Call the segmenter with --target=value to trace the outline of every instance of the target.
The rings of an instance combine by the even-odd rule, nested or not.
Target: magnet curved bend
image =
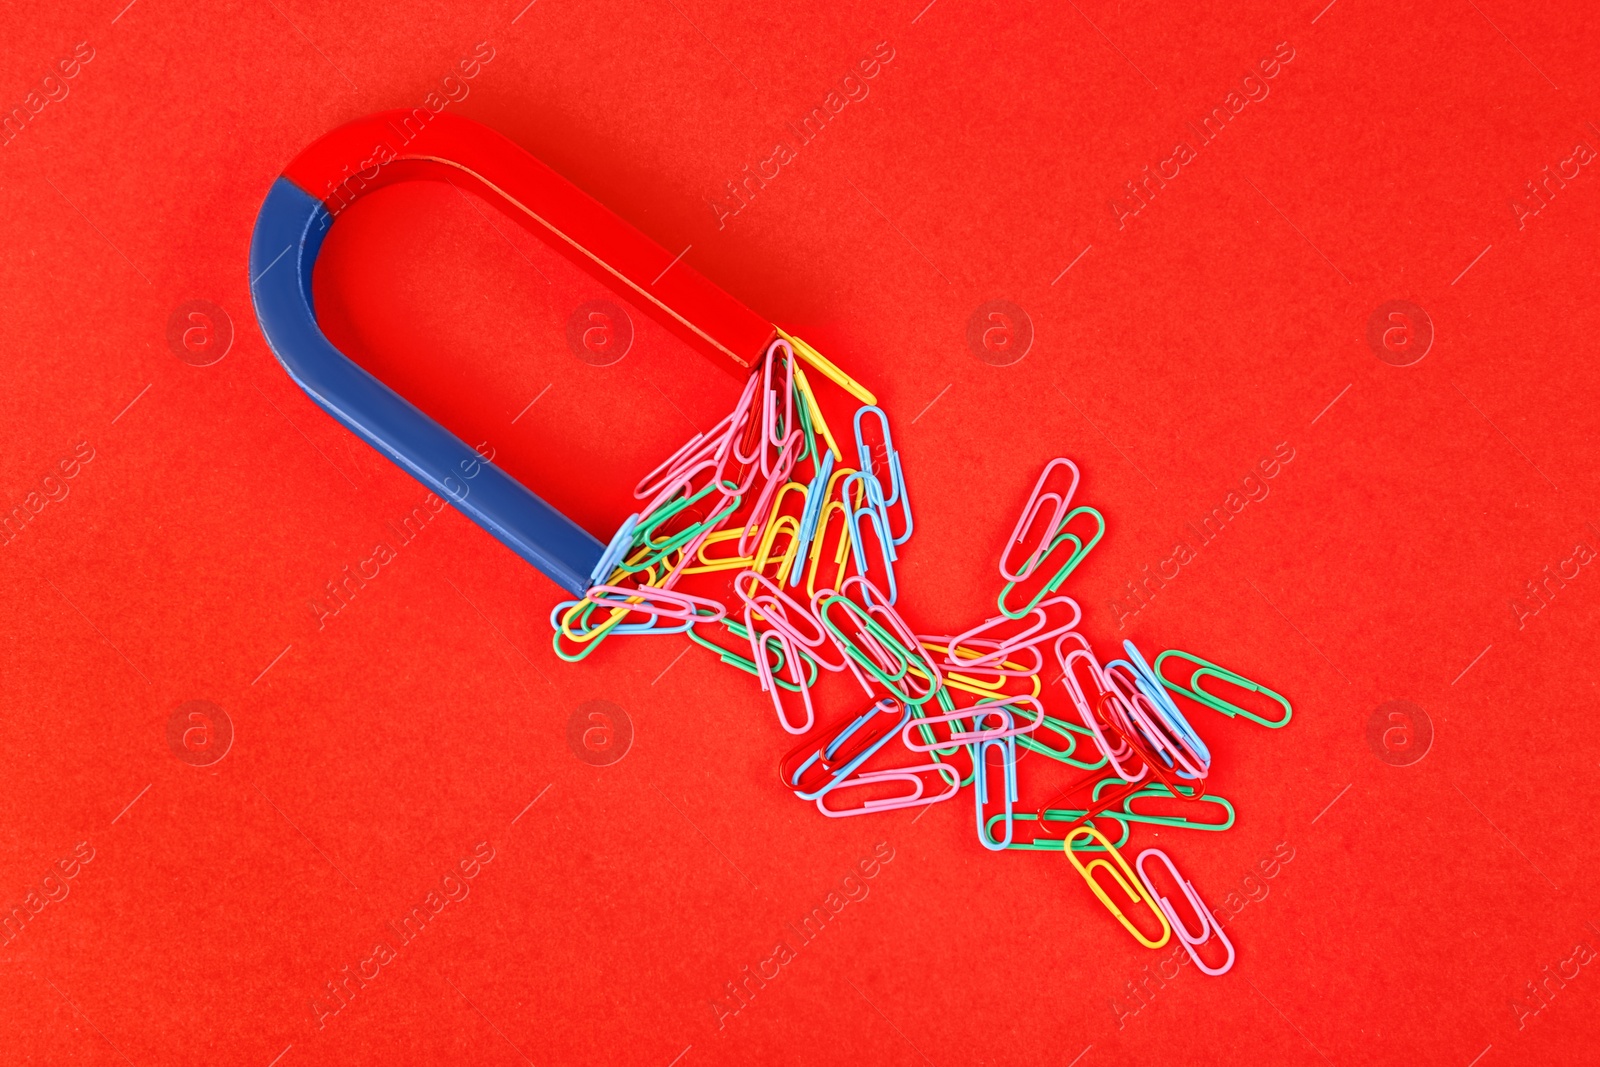
[[[443,180],[481,194],[530,231],[627,298],[705,355],[750,366],[775,332],[767,322],[503,136],[469,119],[417,109],[377,113],[335,130],[309,146],[275,180],[258,214],[250,248],[251,291],[258,319],[269,346],[292,379],[325,411],[568,591],[582,596],[606,546],[333,346],[317,325],[311,277],[321,246],[338,213],[365,194],[402,180]]]

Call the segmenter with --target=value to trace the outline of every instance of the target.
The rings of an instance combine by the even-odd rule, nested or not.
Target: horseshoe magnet
[[[459,116],[417,109],[381,112],[339,127],[302,151],[274,182],[257,216],[250,248],[251,289],[257,317],[268,344],[293,381],[329,414],[569,592],[582,596],[607,546],[332,346],[318,325],[312,294],[312,272],[324,240],[337,215],[357,199],[391,183],[439,179],[478,193],[705,355],[751,367],[779,330],[504,136]],[[831,378],[839,372],[807,346],[806,356]]]

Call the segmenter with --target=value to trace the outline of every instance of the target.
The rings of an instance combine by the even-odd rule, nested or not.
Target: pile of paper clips
[[[1120,852],[1135,825],[1217,832],[1234,825],[1230,801],[1205,792],[1212,755],[1173,697],[1275,729],[1288,723],[1293,710],[1281,695],[1190,653],[1169,649],[1151,663],[1127,640],[1124,658],[1102,662],[1078,629],[1082,612],[1060,588],[1106,532],[1101,513],[1073,502],[1080,472],[1066,457],[1047,463],[999,558],[998,614],[958,634],[920,635],[896,611],[895,560],[914,529],[907,487],[885,415],[869,392],[799,339],[783,333],[750,377],[734,410],[708,433],[698,434],[640,483],[634,495],[647,503],[616,532],[583,599],[561,603],[551,615],[556,653],[571,662],[585,658],[611,634],[683,634],[754,677],[770,696],[780,728],[806,739],[779,762],[783,785],[833,818],[946,802],[971,785],[978,841],[988,850],[1062,851],[1106,908],[1142,945],[1159,949],[1175,933],[1199,969],[1214,976],[1230,969],[1235,951],[1197,892],[1161,849],[1145,848],[1131,867]],[[856,466],[848,466],[801,365],[802,360],[863,403],[854,416]],[[820,725],[811,692],[823,672],[846,672],[867,694],[867,709]],[[735,571],[723,598],[681,591],[685,577]],[[1042,678],[1051,654],[1065,692],[1059,716],[1046,708]],[[1189,901],[1193,928],[1156,886],[1152,866]],[[1035,754],[1027,782],[1045,801],[1023,803],[1018,761]],[[1203,963],[1200,949],[1215,938],[1225,963]],[[1267,718],[1237,702],[1249,693],[1248,705],[1281,707],[1281,717]],[[1118,887],[1114,897],[1094,874],[1098,869]]]

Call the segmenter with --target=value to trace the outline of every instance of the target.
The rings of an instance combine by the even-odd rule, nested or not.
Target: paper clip
[[[638,512],[629,516],[616,531],[590,575],[590,585],[601,582],[610,575],[631,545],[633,533],[640,517]]]
[[[843,462],[843,455],[836,441],[817,401],[802,367],[796,365],[794,369],[796,384],[805,401],[804,408],[809,416],[809,421],[815,433],[819,433],[827,444],[829,452],[835,463]]]
[[[894,458],[897,454],[893,446],[887,416],[880,408],[872,405],[859,407],[854,415],[853,426],[857,445],[858,469],[866,476],[877,482],[880,490],[880,498],[884,506],[891,506],[898,501],[900,485],[894,474]],[[885,452],[885,463],[889,480],[888,488],[884,488],[884,480],[873,467],[873,449],[867,443],[863,428],[863,419],[870,414],[875,416],[880,428]]]
[[[800,654],[787,634],[780,631],[772,631],[762,635],[756,642],[763,652],[755,661],[762,689],[770,694],[780,726],[785,732],[795,735],[803,735],[811,730],[815,722],[813,706]],[[777,642],[780,659],[787,657],[790,670],[790,680],[801,697],[805,720],[797,725],[790,723],[782,698],[782,689],[775,684],[776,680],[764,654],[767,643]],[[749,627],[750,608],[746,607],[746,622]],[[753,626],[749,632],[755,633]]]
[[[806,489],[806,502],[796,543],[796,565],[791,567],[787,584],[792,587],[798,585],[801,573],[805,569],[802,562],[808,559],[810,545],[815,533],[827,495],[834,463],[834,457],[831,451],[824,454],[822,461]]]
[[[1022,582],[1028,577],[1047,554],[1055,538],[1065,524],[1067,512],[1080,480],[1079,470],[1069,458],[1062,457],[1049,461],[1039,477],[1007,544],[1000,557],[999,571],[1003,581]],[[1046,505],[1055,504],[1050,520],[1032,543],[1032,547],[1020,566],[1012,567],[1009,561],[1014,547],[1022,543]],[[1071,471],[1071,484],[1063,493],[1044,493],[1044,487],[1052,471],[1060,466],[1064,466]]]
[[[942,669],[944,676],[944,684],[951,693],[969,694],[982,698],[1002,696],[1010,696],[1038,698],[1043,690],[1037,673],[1023,673],[1019,670],[992,671],[987,668],[974,668],[963,671]],[[1009,692],[1007,686],[1019,678],[1026,680],[1030,688],[1029,692]],[[1008,659],[1004,665],[1011,668],[1018,668],[1022,666]],[[986,674],[992,676],[992,681],[984,681],[978,676]],[[914,668],[914,672],[920,677],[922,673]]]
[[[1218,832],[1227,830],[1234,825],[1236,814],[1231,802],[1219,795],[1198,793],[1192,786],[1186,794],[1180,786],[1176,794],[1171,788],[1158,782],[1139,785],[1131,792],[1124,791],[1117,793],[1121,803],[1120,810],[1105,809],[1105,814],[1118,820],[1168,827]],[[1227,818],[1219,823],[1196,821],[1185,817],[1155,815],[1134,811],[1135,802],[1145,798],[1178,800],[1198,804],[1209,804],[1221,808]],[[1128,784],[1117,778],[1105,778],[1096,784],[1092,796],[1093,800],[1099,801],[1101,791],[1109,787],[1118,789]]]
[[[853,396],[863,404],[876,405],[875,396],[806,342],[778,327],[774,327],[777,334],[793,346],[793,350],[821,373]]]
[[[762,437],[761,470],[768,477],[774,476],[773,457],[781,456],[790,443],[796,427],[794,407],[793,351],[789,344],[780,338],[772,342],[766,353],[762,370],[763,380]],[[781,351],[785,357],[782,362],[788,376],[782,387],[783,400],[782,413],[780,418],[777,393],[772,384],[772,372]]]
[[[878,485],[878,497],[874,502],[881,514],[883,528],[890,537],[891,555],[893,559],[892,547],[905,543],[912,534],[914,526],[898,451],[894,448],[886,414],[878,407],[869,405],[858,408],[854,420],[854,427],[860,471]],[[881,428],[889,486],[885,490],[882,479],[874,468],[872,451],[863,432],[863,418],[870,413],[875,416]],[[899,503],[904,519],[904,532],[898,536],[893,536],[887,510]]]
[[[1037,730],[1043,718],[1042,706],[1031,696],[988,700],[967,708],[939,715],[914,718],[902,729],[902,740],[911,751],[926,751],[955,744],[978,744],[1010,738]],[[961,724],[966,717],[973,719],[973,730],[952,730],[949,738],[937,745],[913,741],[910,735],[915,728],[947,723]],[[983,722],[992,717],[997,725],[984,729]],[[1024,703],[1033,705],[1032,711],[1025,711],[1017,706]],[[1032,719],[1022,719],[1023,725],[1016,725],[1017,718],[1032,714]]]
[[[1185,745],[1208,767],[1211,761],[1209,750],[1178,707],[1151,667],[1131,640],[1125,638],[1123,645],[1128,658],[1126,662],[1136,676],[1140,688],[1156,707],[1158,713],[1165,721],[1169,729],[1183,739]]]
[[[1030,851],[1060,851],[1064,845],[1061,837],[1036,837],[1028,841],[1013,840],[1004,846],[1007,850]],[[1131,832],[1129,823],[1113,819],[1121,829],[1119,840],[1110,843],[1119,849],[1126,844]],[[1010,816],[1014,822],[1040,821],[1040,813],[1017,811]],[[1076,852],[1104,852],[1102,846],[1094,843],[1084,844],[1075,840],[1071,848]],[[989,817],[986,824],[986,833],[988,840],[994,841],[993,828],[995,823],[1007,816],[1002,812]],[[1051,818],[1063,818],[1080,814],[1072,811],[1057,811],[1052,809],[1044,814]]]
[[[753,484],[761,456],[763,427],[755,397],[760,379],[753,373],[728,432],[728,445],[718,456],[716,484],[727,494],[743,496]],[[730,477],[727,470],[732,461],[737,478]]]
[[[1081,620],[1081,608],[1070,596],[1060,596],[1043,600],[1030,611],[1020,616],[997,615],[952,638],[949,643],[953,646],[967,646],[974,639],[994,640],[992,630],[1036,615],[1030,624],[1020,632],[1002,640],[996,640],[995,651],[958,660],[949,652],[945,660],[953,666],[968,667],[983,667],[998,659],[1006,658],[1017,648],[1042,644],[1074,629]],[[1050,605],[1063,605],[1070,610],[1070,617],[1064,622],[1059,622],[1051,629],[1045,630],[1048,614],[1046,610]]]
[[[692,557],[695,562],[682,568],[684,574],[694,574],[747,569],[755,562],[754,557],[736,555],[727,557],[714,555],[711,550],[715,547],[736,540],[742,536],[742,529],[737,528],[712,531],[700,540]]]
[[[1230,670],[1181,650],[1167,650],[1157,657],[1154,670],[1162,683],[1168,688],[1229,717],[1240,716],[1269,728],[1281,728],[1289,722],[1292,715],[1292,707],[1286,699],[1274,691]],[[1283,718],[1274,721],[1263,718],[1246,709],[1205,691],[1200,685],[1201,677],[1213,677],[1252,692],[1260,693],[1274,701],[1284,709]],[[1197,666],[1190,676],[1190,684],[1186,686],[1169,680],[1162,670],[1162,664],[1171,656]]]
[[[951,799],[958,793],[960,785],[959,776],[953,768],[940,762],[922,765],[859,773],[837,784],[832,790],[816,799],[816,806],[823,815],[836,818],[937,803]],[[837,797],[852,788],[880,785],[892,782],[910,783],[914,789],[908,794],[867,800],[857,807],[842,809],[834,809],[827,806],[828,796]],[[943,792],[925,796],[923,775],[931,772],[938,775],[946,787]]]
[[[1020,618],[1035,608],[1045,597],[1055,593],[1102,538],[1106,529],[1104,519],[1099,511],[1089,506],[1080,506],[1071,510],[1063,520],[1061,531],[1055,537],[1030,573],[1045,569],[1044,564],[1062,546],[1067,546],[1069,554],[1065,560],[1026,605],[1016,610],[1007,607],[1007,599],[1020,582],[1008,581],[997,599],[1000,612],[1013,619]],[[1066,529],[1079,514],[1093,517],[1095,526],[1092,534],[1086,542],[1079,534]]]
[[[847,508],[850,485],[854,483],[864,488],[867,505],[859,508],[849,507],[849,532],[851,536],[853,559],[857,575],[864,579],[869,577],[869,562],[867,558],[867,539],[861,525],[864,516],[867,520],[867,529],[877,543],[888,588],[887,602],[893,604],[897,598],[897,588],[894,568],[893,542],[888,530],[876,480],[864,472],[858,471],[848,475],[843,484]]]
[[[1103,675],[1121,697],[1127,712],[1127,723],[1144,738],[1150,750],[1169,768],[1176,768],[1177,777],[1192,779],[1205,778],[1210,765],[1189,747],[1186,736],[1171,729],[1158,701],[1152,700],[1141,685],[1132,666],[1124,661],[1111,661],[1104,666]]]
[[[813,742],[806,742],[788,754],[780,763],[780,777],[798,798],[810,801],[815,800],[841,785],[858,768],[889,741],[911,714],[909,707],[890,699],[876,701],[865,713],[849,722],[820,748]],[[803,785],[801,781],[814,767],[824,779],[817,788],[816,775],[810,776],[813,780]]]
[[[1139,877],[1149,897],[1156,902],[1176,933],[1180,942],[1198,969],[1209,976],[1219,976],[1230,970],[1235,961],[1235,950],[1191,883],[1180,874],[1168,856],[1161,849],[1149,848],[1140,853],[1135,863]],[[1169,899],[1157,891],[1152,880],[1144,871],[1144,864],[1151,855],[1158,858],[1178,885],[1198,918],[1200,930],[1199,934],[1190,934]],[[1202,961],[1197,950],[1214,936],[1219,940],[1227,951],[1227,962],[1219,968],[1212,968]]]
[[[1135,874],[1115,847],[1097,830],[1090,826],[1078,826],[1069,832],[1064,840],[1063,849],[1067,857],[1103,904],[1132,936],[1141,944],[1150,949],[1159,949],[1171,939],[1172,930],[1166,915],[1155,903],[1151,896],[1134,887],[1141,884]],[[1133,905],[1146,905],[1160,923],[1162,933],[1159,940],[1152,941],[1138,929],[1096,879],[1093,872],[1097,868],[1102,868],[1108,872]],[[1102,845],[1109,859],[1096,857],[1086,863],[1079,860],[1071,842],[1085,836]]]
[[[837,530],[836,544],[832,561],[835,566],[835,573],[825,586],[835,589],[844,581],[848,562],[852,557],[852,539],[850,531],[850,508],[848,504],[832,497],[832,483],[841,480],[856,472],[846,469],[835,469],[831,476],[828,497],[822,505],[810,549],[807,569],[806,596],[813,599],[817,596],[816,578],[827,548],[831,531]],[[830,525],[831,516],[839,516],[839,523]]]
[[[990,851],[1004,851],[1012,842],[1014,831],[1014,806],[1018,798],[1015,741],[1011,735],[1002,735],[1004,739],[986,738],[973,746],[972,757],[974,768],[974,790],[977,830],[980,843]],[[1001,753],[1003,770],[1002,774],[1003,812],[1005,823],[1005,836],[1001,839],[991,838],[984,819],[984,809],[989,799],[987,750],[997,747]]]
[[[593,586],[585,593],[585,599],[599,606],[624,609],[631,613],[637,613],[691,622],[716,621],[726,616],[726,607],[720,602],[660,588],[642,587],[627,588],[608,585]]]

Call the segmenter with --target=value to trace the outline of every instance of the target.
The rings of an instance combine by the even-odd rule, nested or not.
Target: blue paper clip
[[[800,528],[796,538],[795,562],[791,567],[787,584],[792,587],[797,586],[804,570],[810,545],[815,535],[816,528],[825,499],[834,463],[833,452],[829,450],[824,452],[821,464],[807,488],[806,505],[802,512]]]
[[[794,788],[795,795],[801,799],[811,801],[823,796],[842,783],[862,764],[898,734],[911,717],[910,707],[902,704],[900,722],[891,730],[872,743],[843,766],[832,770],[829,782],[817,791],[809,793]],[[823,748],[819,749],[796,770],[790,782],[792,788],[808,768],[819,759],[830,758],[854,734],[884,710],[884,705],[894,701],[879,701],[860,716]]]
[[[885,593],[889,604],[895,603],[898,595],[894,566],[893,545],[886,526],[886,511],[879,505],[882,498],[878,494],[879,489],[876,479],[868,473],[859,471],[849,475],[842,484],[845,505],[849,512],[852,556],[857,573],[865,580],[871,581],[866,551],[866,538],[862,535],[861,518],[866,517],[879,545],[887,580]],[[860,482],[868,504],[861,508],[854,508],[849,504],[851,482]],[[866,598],[870,601],[870,593],[865,593]]]
[[[859,471],[879,482],[882,490],[882,480],[874,469],[872,451],[866,443],[862,430],[862,418],[870,413],[876,416],[881,428],[886,454],[885,461],[889,469],[890,488],[880,494],[886,507],[898,501],[898,486],[894,477],[893,464],[895,452],[886,415],[879,407],[868,405],[857,409],[854,418],[854,429],[857,445]]]
[[[898,450],[894,448],[886,414],[878,406],[868,405],[857,409],[854,424],[860,470],[876,484],[879,491],[878,499],[874,502],[880,512],[891,558],[897,558],[894,547],[905,543],[912,534],[914,526]],[[890,487],[885,491],[872,462],[872,452],[862,433],[862,418],[870,412],[876,415],[881,427],[885,450],[885,463],[888,469]],[[887,509],[899,503],[905,522],[904,530],[899,536],[893,535]]]
[[[986,740],[969,747],[974,765],[974,790],[978,836],[982,845],[990,851],[1003,851],[1011,845],[1014,834],[1014,805],[1018,799],[1015,734],[1001,739]],[[990,837],[984,818],[984,807],[988,800],[988,772],[986,760],[986,749],[991,746],[999,747],[1002,755],[1005,832],[1003,840]],[[996,710],[990,713],[1002,716],[1006,730],[1011,728],[1011,717],[1008,712]]]
[[[1139,689],[1151,702],[1171,730],[1180,736],[1191,750],[1208,766],[1212,760],[1209,751],[1198,734],[1187,721],[1148,663],[1130,639],[1125,639],[1124,647],[1129,659],[1125,663],[1132,671]]]
[[[629,516],[618,529],[599,560],[590,575],[590,585],[606,582],[612,571],[632,544],[632,535],[640,517],[637,512]]]

